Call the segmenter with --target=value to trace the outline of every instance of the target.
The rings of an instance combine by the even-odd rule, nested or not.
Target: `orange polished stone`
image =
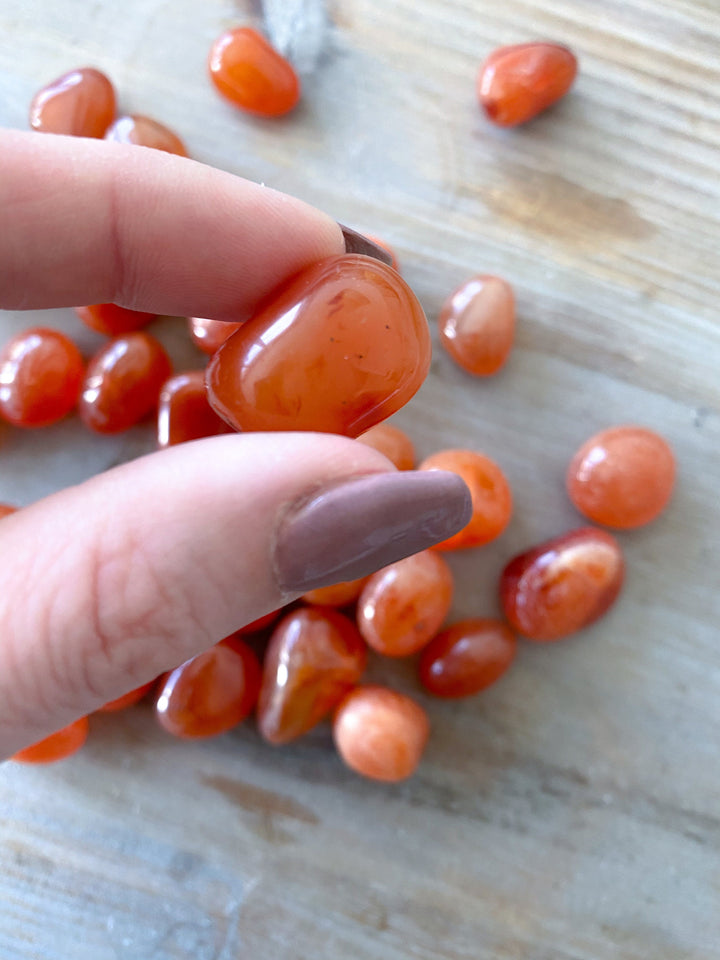
[[[500,595],[506,616],[512,627],[532,641],[556,641],[589,625],[603,615],[616,600],[624,581],[624,562],[621,549],[614,537],[604,531],[588,527],[576,530],[542,544],[516,557],[505,568],[500,579]]]
[[[17,512],[17,508],[8,504],[0,503],[0,519],[1,519],[13,513]]]
[[[418,667],[419,678],[423,686],[434,695],[447,698],[458,698],[474,695],[495,683],[510,667],[516,655],[517,640],[504,622],[490,619],[472,618],[454,624],[436,636],[422,651]]]
[[[213,411],[208,402],[204,371],[191,371],[175,375],[165,382],[160,393],[158,404],[158,446],[162,449],[169,446],[206,437],[232,432],[230,427]]]
[[[421,307],[411,290],[398,274],[380,261],[357,255],[331,257],[308,267],[284,284],[212,357],[206,370],[210,403],[229,424],[244,431],[294,430],[328,432],[356,437],[401,408],[419,389],[429,370],[431,347],[428,327]]]
[[[411,776],[418,766],[429,735],[429,720],[423,708],[409,697],[380,686],[367,685],[358,687],[348,694],[334,715],[333,734],[337,749],[344,763],[356,772],[371,779],[389,782],[398,782]]]
[[[436,553],[423,551],[389,565],[370,576],[359,598],[357,610],[357,623],[361,634],[371,648],[386,656],[401,657],[413,654],[427,644],[440,628],[450,610],[454,587],[452,572],[444,559]]]
[[[80,417],[89,428],[99,433],[114,434],[130,428],[156,409],[161,388],[172,372],[170,361],[164,349],[156,339],[144,332],[136,332],[112,340],[95,355],[88,366],[79,406]]]
[[[104,139],[110,141],[148,147],[184,157],[189,156],[183,142],[171,129],[146,116],[140,115],[120,116],[106,131]]]
[[[399,272],[400,270],[399,262],[393,248],[388,243],[374,235],[366,234],[368,239],[382,247],[391,257],[391,266],[395,271]]]
[[[329,586],[315,589],[303,595],[302,599],[308,603],[319,606],[343,607],[353,603],[357,600],[368,578],[364,577],[359,579],[342,582]]]
[[[156,314],[132,310],[110,303],[104,303],[85,306],[76,307],[75,311],[80,320],[89,328],[104,335],[115,337],[141,329],[156,319]]]
[[[271,625],[276,621],[284,608],[280,608],[260,617],[236,631],[232,636],[239,635],[247,635],[259,632],[265,629]]]
[[[58,331],[44,328],[31,328],[18,334],[8,341],[0,353],[0,415],[14,425],[24,427],[44,427],[59,421],[74,409],[78,401],[84,373],[84,364],[79,350],[69,338]]]
[[[497,538],[506,528],[512,516],[512,494],[506,478],[499,466],[487,456],[470,450],[444,450],[429,456],[419,466],[420,470],[436,469],[454,472],[464,480],[470,490],[473,510],[471,520],[461,531],[432,548],[439,550],[452,550],[481,546]]]
[[[200,350],[209,355],[213,355],[227,339],[241,327],[242,323],[225,322],[202,318],[190,317],[188,321],[189,333],[194,343]]]
[[[367,651],[357,630],[351,621],[333,609],[310,607],[296,609],[282,619],[272,634],[265,656],[262,684],[258,706],[258,727],[264,738],[274,744],[288,743],[306,733],[321,721],[359,680],[366,666]]]
[[[414,445],[406,433],[388,423],[380,423],[364,433],[357,437],[358,441],[377,450],[385,456],[400,470],[413,470],[415,463],[415,454]]]
[[[260,684],[261,670],[255,653],[236,635],[186,662],[168,674],[164,680],[156,702],[156,718],[166,731],[180,738],[202,738],[216,736],[233,728],[247,717],[256,703]]]
[[[89,729],[87,717],[83,717],[44,739],[16,753],[11,759],[17,762],[29,764],[46,764],[64,759],[80,750],[86,741]]]
[[[477,82],[477,92],[479,103],[490,120],[499,126],[513,126],[525,123],[565,96],[573,84],[578,68],[577,59],[569,49],[561,45],[542,42],[533,42],[496,49],[480,67]]]
[[[651,430],[636,426],[620,426],[602,431],[589,439],[575,454],[569,466],[566,481],[569,496],[576,508],[594,522],[617,529],[632,529],[651,522],[665,509],[672,495],[676,470],[673,452],[665,440]]]
[[[96,138],[102,138],[115,117],[116,103],[115,92],[112,83],[104,74],[93,68],[82,68],[68,72],[41,89],[33,98],[30,109],[30,126],[40,132]]]
[[[209,69],[211,80],[221,94],[236,106],[248,112],[265,117],[274,117],[286,114],[296,106],[300,96],[300,82],[291,64],[274,49],[263,36],[254,29],[244,27],[227,31],[216,40],[211,49],[209,60]]]
[[[130,691],[124,695],[108,702],[99,708],[99,712],[117,712],[135,705],[141,701],[151,691],[155,685],[156,681],[154,680]]]
[[[439,320],[440,338],[443,346],[458,365],[475,376],[489,376],[498,372],[507,360],[513,344],[515,328],[515,301],[512,289],[506,281],[496,276],[480,275],[468,280],[454,291],[443,306]]]

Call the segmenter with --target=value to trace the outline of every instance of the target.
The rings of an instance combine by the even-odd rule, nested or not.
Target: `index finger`
[[[243,319],[266,292],[310,262],[347,250],[341,227],[327,215],[294,198],[193,161],[147,148],[44,134],[0,130],[0,308],[19,309],[70,306],[107,301],[158,314],[196,315],[228,320]]]

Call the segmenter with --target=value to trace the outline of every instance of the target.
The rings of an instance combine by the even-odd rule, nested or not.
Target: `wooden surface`
[[[297,194],[392,243],[432,322],[452,286],[476,271],[502,273],[516,286],[519,304],[519,341],[507,371],[488,384],[467,378],[438,350],[427,385],[396,421],[416,437],[421,454],[449,445],[474,446],[498,458],[512,481],[518,509],[508,534],[481,553],[452,558],[460,582],[455,614],[492,613],[499,567],[518,549],[579,524],[562,491],[563,467],[579,442],[604,425],[633,421],[658,428],[675,446],[681,471],[674,506],[656,525],[623,538],[629,565],[627,589],[612,615],[580,637],[557,647],[524,645],[513,672],[486,696],[459,704],[431,703],[434,735],[417,777],[396,788],[364,782],[340,767],[324,729],[284,751],[264,746],[250,726],[206,745],[173,742],[156,729],[149,708],[94,720],[88,749],[72,761],[47,769],[6,766],[0,772],[0,956],[5,960],[338,960],[712,960],[720,955],[719,409],[720,300],[720,14],[715,0],[335,0],[318,56],[311,37],[302,54],[315,64],[298,114],[278,124],[250,121],[217,99],[204,76],[206,50],[221,28],[260,17],[259,5],[225,0],[3,1],[0,10],[0,123],[22,127],[33,90],[69,67],[94,63],[116,80],[124,110],[153,114],[182,134],[195,158]],[[486,125],[474,103],[477,61],[496,45],[539,37],[569,43],[579,54],[582,74],[566,102],[522,131],[502,132]],[[85,435],[74,421],[47,432],[3,438],[0,498],[24,503],[151,446],[146,430],[108,441]],[[3,335],[39,320],[79,333],[70,312],[0,316]],[[182,363],[198,357],[182,346],[182,323],[168,318],[160,331]],[[372,672],[413,690],[412,668],[374,664]]]

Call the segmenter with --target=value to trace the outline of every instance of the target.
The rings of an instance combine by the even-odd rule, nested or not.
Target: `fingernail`
[[[359,254],[371,257],[380,261],[389,266],[392,264],[392,256],[385,248],[357,232],[339,223],[345,242],[346,253],[351,254]]]
[[[456,533],[469,522],[472,507],[469,489],[458,475],[444,471],[424,471],[375,474],[343,482],[319,491],[290,511],[282,520],[275,547],[275,569],[279,587],[285,592],[300,593],[322,586],[367,575],[384,566],[429,547]]]

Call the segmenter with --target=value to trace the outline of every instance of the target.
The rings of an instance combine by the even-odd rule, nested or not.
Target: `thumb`
[[[361,576],[451,536],[469,520],[470,494],[459,477],[440,471],[393,473],[387,460],[373,449],[338,436],[304,433],[221,436],[174,447],[117,468],[5,518],[0,525],[0,755],[5,757],[184,661],[245,624],[315,587]]]

